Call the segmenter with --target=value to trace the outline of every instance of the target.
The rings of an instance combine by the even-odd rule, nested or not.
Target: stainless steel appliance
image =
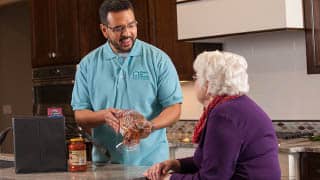
[[[61,107],[65,117],[66,139],[69,139],[73,137],[78,136],[77,126],[74,117],[72,109],[70,104],[71,102],[72,91],[74,82],[74,78],[76,70],[76,65],[68,65],[64,66],[60,66],[46,67],[37,68],[33,69],[33,114],[36,116],[47,116],[47,109],[51,107]]]

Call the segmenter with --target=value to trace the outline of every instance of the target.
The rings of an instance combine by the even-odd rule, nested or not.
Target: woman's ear
[[[210,99],[209,98],[213,95],[207,90],[209,89],[208,86],[209,83],[207,79],[203,87],[205,90],[206,94],[206,98]]]
[[[206,94],[208,94],[208,84],[209,84],[208,80],[206,80],[203,86],[203,87],[205,90]]]

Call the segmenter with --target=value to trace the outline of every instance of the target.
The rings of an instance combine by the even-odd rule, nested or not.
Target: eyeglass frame
[[[126,29],[132,29],[137,27],[138,23],[138,21],[134,20],[136,21],[131,22],[126,25],[120,25],[113,27],[112,27],[107,24],[103,24],[108,28],[114,33],[121,33]]]
[[[193,81],[196,81],[198,78],[197,74],[193,74],[192,77]]]

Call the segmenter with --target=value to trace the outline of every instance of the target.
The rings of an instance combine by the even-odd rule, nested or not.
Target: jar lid
[[[76,138],[74,138],[70,139],[71,142],[84,141],[84,139],[80,137]]]

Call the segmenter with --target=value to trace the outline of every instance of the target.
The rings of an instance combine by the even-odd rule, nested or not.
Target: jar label
[[[69,161],[70,165],[86,165],[86,151],[84,150],[71,150],[69,154]]]

